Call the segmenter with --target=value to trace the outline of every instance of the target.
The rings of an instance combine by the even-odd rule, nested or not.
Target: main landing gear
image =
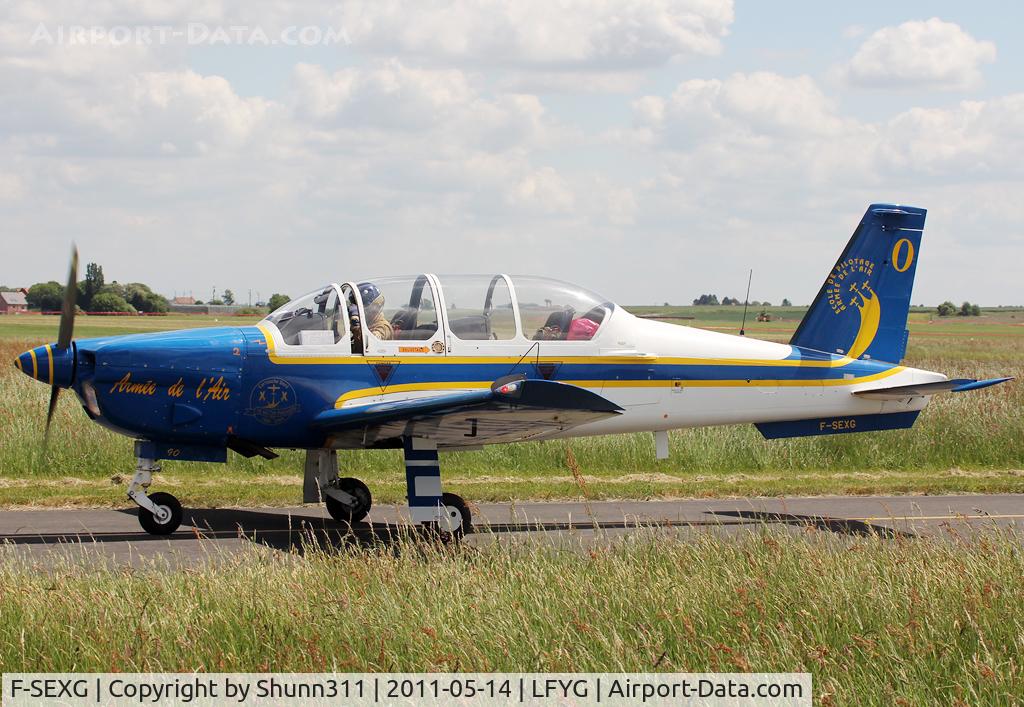
[[[152,481],[152,474],[161,470],[156,460],[139,457],[137,463],[135,473],[128,487],[128,497],[139,506],[139,523],[145,531],[153,535],[170,535],[180,526],[183,516],[182,506],[175,496],[166,492],[146,493]]]
[[[361,480],[353,478],[339,478],[337,452],[333,450],[318,449],[307,451],[304,476],[303,503],[324,502],[331,517],[340,523],[348,525],[362,521],[368,514],[372,506],[372,496],[370,490]]]
[[[413,523],[420,524],[437,533],[443,538],[459,539],[472,530],[472,515],[467,503],[458,495],[451,493],[442,493],[438,452],[434,442],[420,438],[404,437],[403,441],[406,471],[408,504]]]
[[[408,504],[412,522],[438,534],[442,538],[458,539],[471,531],[472,515],[467,503],[459,495],[441,492],[440,470],[436,444],[420,438],[404,438],[405,460]],[[324,501],[329,514],[339,523],[350,525],[364,520],[372,506],[372,494],[363,482],[354,478],[339,478],[338,471],[337,453],[333,450],[320,449],[307,451],[304,479],[303,502],[310,503]]]

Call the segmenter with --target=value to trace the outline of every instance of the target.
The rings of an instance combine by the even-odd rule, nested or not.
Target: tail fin
[[[906,323],[926,213],[926,209],[885,204],[873,204],[868,209],[790,341],[791,345],[858,358],[869,358],[898,364],[903,358],[907,341]]]

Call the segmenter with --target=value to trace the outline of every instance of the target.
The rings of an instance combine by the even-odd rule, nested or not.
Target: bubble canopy
[[[286,345],[335,344],[349,331],[365,330],[367,337],[382,340],[429,341],[440,337],[442,326],[453,338],[464,341],[589,341],[595,338],[616,306],[606,298],[579,286],[558,280],[533,276],[483,275],[422,275],[380,277],[323,286],[289,302],[267,316],[263,321],[277,327]]]

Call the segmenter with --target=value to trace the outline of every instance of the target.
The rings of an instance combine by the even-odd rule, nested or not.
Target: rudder
[[[926,213],[926,209],[888,204],[872,204],[868,209],[790,341],[790,345],[857,358],[868,358],[899,364],[904,355],[907,341],[906,324]]]

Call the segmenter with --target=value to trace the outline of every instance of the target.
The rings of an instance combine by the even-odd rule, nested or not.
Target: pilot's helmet
[[[373,316],[382,310],[385,300],[384,296],[376,285],[371,282],[358,283],[358,287],[363,304],[367,312],[367,316]]]

